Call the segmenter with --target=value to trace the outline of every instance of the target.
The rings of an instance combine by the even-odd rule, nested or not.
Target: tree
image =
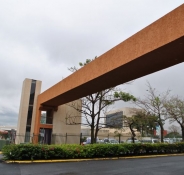
[[[182,139],[184,142],[184,100],[183,100],[176,96],[177,97],[173,97],[165,103],[166,113],[166,114],[169,119],[170,123],[172,123],[176,121],[179,125],[181,127],[182,135]]]
[[[101,120],[105,118],[101,115],[106,112],[107,107],[113,104],[117,101],[123,100],[125,102],[132,100],[134,101],[136,100],[134,96],[133,96],[128,93],[123,92],[119,89],[115,87],[113,87],[108,89],[100,91],[82,98],[81,99],[82,102],[80,107],[78,104],[77,106],[75,102],[70,103],[70,107],[71,107],[79,112],[82,116],[82,118],[85,118],[85,121],[80,122],[82,123],[77,122],[76,118],[80,117],[81,116],[76,116],[68,115],[66,118],[67,124],[72,125],[80,124],[90,126],[91,130],[91,144],[95,143],[97,139],[98,131],[102,128],[106,127],[105,123]],[[88,64],[93,60],[87,59],[84,63],[80,63],[78,64],[82,67]],[[69,69],[70,71],[74,72],[78,70],[76,67],[73,67]]]
[[[155,89],[151,87],[150,83],[149,82],[147,83],[148,89],[147,91],[148,93],[144,99],[138,98],[137,97],[136,104],[138,106],[148,114],[156,117],[155,122],[160,126],[161,132],[161,142],[163,142],[163,136],[164,126],[165,120],[168,118],[165,115],[165,110],[166,112],[165,105],[164,106],[166,100],[167,102],[167,98],[169,94],[169,91],[166,91],[166,92],[162,94],[158,94],[158,93]]]
[[[181,138],[182,136],[177,132],[172,132],[168,133],[165,137],[166,138]]]
[[[179,133],[179,127],[175,126],[176,125],[173,125],[169,126],[169,132],[175,133]]]
[[[124,123],[126,128],[127,127],[130,129],[131,133],[132,142],[134,143],[135,141],[136,133],[135,135],[135,130],[136,120],[135,116],[130,117],[126,116],[122,117],[124,118]]]
[[[121,140],[121,136],[124,134],[122,133],[126,130],[122,127],[118,127],[120,128],[115,128],[116,130],[114,132],[116,138],[117,136],[119,140],[119,144]]]
[[[134,117],[136,121],[135,127],[137,130],[138,131],[141,133],[141,136],[145,136],[145,135],[147,136],[148,134],[153,135],[153,130],[156,129],[156,122],[155,122],[157,119],[157,117],[153,115],[149,115],[151,114],[144,112],[146,111],[139,111],[141,110],[137,111],[134,116]]]
[[[168,138],[181,138],[181,135],[179,133],[180,127],[173,125],[172,125],[167,129],[169,129],[169,133],[164,137]]]
[[[155,123],[156,117],[149,114],[149,115],[145,113],[145,112],[139,109],[135,109],[135,110],[131,112],[134,113],[131,117],[129,116],[124,116],[124,121],[125,127],[127,127],[129,128],[131,132],[132,138],[133,143],[134,143],[136,134],[135,135],[135,131],[139,131],[141,134],[142,137],[144,133],[145,134],[148,135],[148,132],[151,136],[152,134],[154,128],[155,130],[156,125]],[[150,131],[150,127],[151,129],[151,134]]]

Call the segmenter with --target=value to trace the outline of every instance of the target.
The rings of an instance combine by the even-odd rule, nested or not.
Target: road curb
[[[137,156],[121,157],[105,158],[97,158],[81,159],[65,159],[61,160],[63,159],[53,160],[35,160],[31,161],[29,160],[25,161],[15,160],[5,161],[5,163],[17,163],[21,164],[38,163],[56,163],[73,162],[80,162],[84,161],[99,160],[114,160],[129,159],[133,159],[150,158],[162,157],[177,156],[184,156],[184,153],[180,153],[182,154],[169,154],[157,155],[153,155]]]

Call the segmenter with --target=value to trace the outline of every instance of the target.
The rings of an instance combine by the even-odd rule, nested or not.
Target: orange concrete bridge
[[[135,34],[129,38],[105,53],[84,67],[79,70],[42,93],[38,96],[35,129],[34,134],[39,133],[40,123],[39,125],[40,120],[41,110],[50,109],[57,110],[58,106],[96,92],[105,89],[130,81],[149,74],[169,67],[184,62],[184,3],[182,5]]]

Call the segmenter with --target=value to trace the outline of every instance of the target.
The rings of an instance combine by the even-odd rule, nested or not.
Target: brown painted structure
[[[37,110],[34,134],[39,134],[40,122],[40,109],[51,108],[56,111],[58,106],[104,89],[118,85],[152,73],[169,67],[184,62],[184,3],[182,5],[135,34],[99,57],[87,65],[71,75],[50,88],[38,96],[37,105]]]

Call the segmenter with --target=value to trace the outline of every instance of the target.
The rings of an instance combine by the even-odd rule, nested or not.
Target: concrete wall
[[[15,143],[19,144],[17,143],[22,143],[24,142],[24,138],[26,129],[27,116],[29,104],[30,93],[31,85],[31,81],[33,80],[26,78],[23,83],[22,90],[20,105],[19,110],[18,122],[17,127],[17,131],[16,135],[17,135],[15,142]]]
[[[98,138],[100,139],[109,138],[114,138],[119,141],[119,137],[116,133],[115,135],[115,131],[119,131],[117,132],[121,134],[120,140],[122,141],[126,141],[129,138],[131,138],[131,132],[129,128],[125,128],[117,130],[118,129],[108,128],[104,128],[100,130],[99,130],[98,134]],[[92,137],[90,136],[91,132],[90,127],[81,127],[81,131],[83,139],[85,137]],[[136,134],[136,138],[139,139],[140,139],[140,132],[135,132]]]
[[[141,109],[128,107],[124,107],[122,108],[118,108],[120,109],[113,110],[107,113],[108,114],[113,114],[114,113],[123,111],[123,115],[128,116],[126,117],[130,117],[135,114],[136,111],[141,111]]]
[[[76,122],[74,123],[81,123],[81,114],[71,107],[69,106],[72,104],[74,104],[79,106],[80,109],[81,107],[81,100],[76,100],[76,101],[63,105],[59,106],[57,112],[54,112],[53,121],[53,128],[52,135],[53,133],[52,139],[52,143],[55,144],[67,143],[72,144],[72,143],[79,144],[80,142],[81,125],[80,124],[72,125],[67,125],[72,123],[70,122],[72,121],[66,121],[66,117],[72,116],[73,120],[71,120]],[[66,138],[66,133],[67,135],[67,141]]]
[[[20,105],[19,109],[19,113],[17,127],[16,137],[15,142],[16,144],[23,143],[24,143],[25,138],[25,134],[26,130],[27,119],[29,104],[30,94],[32,79],[30,79],[26,78],[23,83],[22,90]],[[37,97],[39,93],[40,95],[41,87],[41,81],[36,81],[36,85],[34,101],[33,112],[32,116],[31,129],[30,135],[32,135],[34,130],[34,124],[33,124],[35,120],[36,111]]]

